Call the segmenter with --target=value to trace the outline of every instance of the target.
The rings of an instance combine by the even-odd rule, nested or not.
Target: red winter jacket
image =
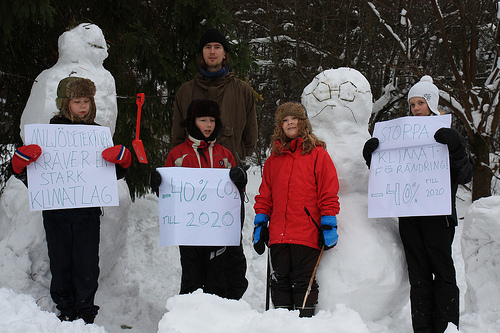
[[[256,214],[264,213],[270,217],[269,230],[269,244],[291,243],[303,245],[319,249],[318,242],[319,231],[303,208],[307,208],[315,222],[320,226],[321,216],[338,215],[340,207],[338,197],[339,184],[335,167],[328,153],[322,147],[318,146],[309,153],[302,154],[302,139],[298,138],[296,144],[297,148],[293,152],[287,149],[280,155],[271,155],[265,162],[262,180],[254,207]]]
[[[234,158],[230,151],[214,141],[207,143],[189,136],[185,142],[174,147],[169,153],[164,166],[167,167],[175,167],[208,168],[231,168],[236,165]]]

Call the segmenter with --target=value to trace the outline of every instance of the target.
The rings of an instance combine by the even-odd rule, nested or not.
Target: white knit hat
[[[408,102],[413,97],[421,97],[425,99],[429,108],[431,112],[437,115],[440,115],[440,112],[438,111],[439,93],[439,89],[433,84],[433,80],[431,76],[426,75],[421,78],[419,82],[412,86],[408,94]]]

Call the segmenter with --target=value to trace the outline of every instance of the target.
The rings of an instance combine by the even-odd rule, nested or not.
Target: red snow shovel
[[[135,140],[133,140],[132,144],[135,152],[140,163],[148,163],[143,143],[139,138],[140,130],[140,125],[142,105],[143,105],[145,98],[145,94],[143,93],[138,93],[137,96],[136,103],[138,107],[137,115],[136,134]]]

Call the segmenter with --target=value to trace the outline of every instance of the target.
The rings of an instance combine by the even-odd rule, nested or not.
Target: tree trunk
[[[489,158],[490,150],[489,151],[490,143],[490,138],[477,133],[476,132],[471,143],[471,150],[474,155],[474,162],[476,166],[476,171],[475,171],[472,183],[472,199],[473,201],[483,197],[491,196],[491,188],[492,172],[489,166],[490,164]]]

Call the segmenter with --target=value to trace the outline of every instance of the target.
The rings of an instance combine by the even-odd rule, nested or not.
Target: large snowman
[[[83,23],[71,30],[67,31],[60,36],[58,42],[59,59],[55,65],[39,74],[34,84],[21,118],[20,130],[22,139],[24,140],[24,125],[35,123],[47,124],[54,114],[58,112],[55,101],[57,95],[56,91],[59,81],[64,78],[70,76],[89,78],[95,83],[97,89],[95,99],[97,110],[96,121],[99,125],[110,127],[112,135],[114,133],[118,111],[117,110],[115,81],[111,73],[103,67],[103,61],[108,57],[107,45],[102,32],[98,26],[88,23]]]
[[[53,115],[58,112],[55,101],[57,87],[60,80],[69,76],[89,78],[95,83],[97,90],[95,98],[97,109],[96,122],[103,126],[108,126],[113,134],[117,117],[116,91],[114,78],[103,66],[103,62],[108,56],[106,43],[101,29],[96,25],[84,23],[62,34],[58,40],[59,59],[53,67],[44,71],[37,77],[21,118],[20,131],[24,141],[24,124],[48,124]],[[41,212],[28,212],[28,194],[25,185],[15,178],[10,177],[0,201],[0,257],[3,263],[10,261],[16,263],[5,267],[16,267],[16,269],[0,275],[0,285],[9,287],[18,292],[29,293],[39,300],[38,304],[44,309],[54,311],[54,305],[50,300],[48,291],[50,279],[47,250]],[[128,187],[124,180],[119,180],[118,185],[120,207],[104,207],[101,220],[100,263],[100,285],[113,270],[113,275],[119,274],[119,259],[125,251],[126,243],[128,213],[131,203]],[[104,292],[106,288],[100,288],[96,296],[96,303],[99,304],[100,292]]]
[[[334,249],[325,253],[317,273],[321,289],[318,309],[331,309],[340,302],[355,310],[366,320],[376,320],[381,319],[397,309],[401,309],[408,303],[408,282],[404,254],[398,233],[396,219],[367,219],[367,188],[369,171],[362,156],[363,144],[369,139],[368,124],[372,108],[372,96],[369,83],[363,75],[354,69],[346,68],[339,68],[324,71],[316,76],[302,92],[302,103],[306,109],[315,134],[327,143],[327,149],[336,167],[340,185],[339,198],[341,206],[339,216],[339,243]]]

